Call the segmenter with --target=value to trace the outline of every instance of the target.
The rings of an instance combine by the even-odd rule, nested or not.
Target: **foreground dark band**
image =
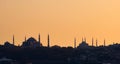
[[[115,45],[106,46],[102,46],[96,47],[92,46],[81,48],[83,47],[79,48],[65,47],[56,47],[58,46],[49,48],[47,47],[40,47],[36,48],[26,47],[27,48],[20,47],[16,46],[18,47],[10,47],[0,46],[0,59],[1,57],[0,61],[1,61],[3,57],[10,59],[12,59],[14,64],[25,64],[29,63],[34,64],[120,64],[120,45],[118,44],[113,44]]]

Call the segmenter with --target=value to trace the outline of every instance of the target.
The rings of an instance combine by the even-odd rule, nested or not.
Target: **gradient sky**
[[[114,42],[120,42],[120,0],[0,0],[0,44],[4,44],[5,40],[6,41],[12,42],[12,37],[14,33],[15,37],[15,43],[16,45],[21,44],[24,40],[25,35],[27,38],[32,36],[36,38],[37,40],[39,32],[41,36],[41,41],[44,46],[48,45],[47,44],[47,38],[48,32],[50,35],[51,45],[69,46],[73,46],[74,38],[75,36],[77,40],[77,45],[81,42],[81,38],[84,37],[86,37],[88,43],[91,45],[91,40],[93,36],[94,40],[98,39],[99,46],[103,44],[103,40],[106,39],[107,45],[110,44],[112,44]]]

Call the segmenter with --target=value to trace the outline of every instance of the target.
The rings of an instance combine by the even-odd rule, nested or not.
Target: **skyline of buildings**
[[[9,41],[4,42],[4,45],[6,42],[11,44],[12,44],[16,46],[28,46],[26,45],[30,46],[29,45],[31,46],[31,44],[33,44],[33,43],[37,45],[33,45],[34,46],[38,46],[39,47],[43,46],[41,40],[40,34],[38,35],[38,39],[37,41],[34,37],[30,37],[27,39],[25,35],[25,40],[23,41],[21,45],[16,45],[15,42],[15,36],[13,34],[13,39],[12,43],[9,42]],[[89,46],[96,46],[94,47],[102,46],[106,46],[106,40],[104,38],[103,42],[103,45],[99,45],[97,38],[95,41],[93,37],[92,38],[90,43],[92,44],[90,44],[88,43],[85,36],[85,38],[82,38],[81,42],[76,42],[78,41],[77,40],[75,36],[73,43],[74,44],[73,48],[78,48],[76,47],[80,46],[81,43],[84,47],[84,43],[86,47],[86,45]],[[48,33],[47,40],[47,47],[51,47],[50,42],[50,35]],[[66,46],[69,47],[73,47],[71,46]],[[79,45],[76,44],[78,43]],[[54,46],[56,45],[51,45]],[[38,44],[36,44],[36,43],[37,43]],[[114,44],[114,43],[113,42],[113,44]],[[59,46],[59,45],[58,44],[58,46]]]

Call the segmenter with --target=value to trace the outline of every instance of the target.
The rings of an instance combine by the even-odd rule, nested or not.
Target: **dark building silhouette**
[[[40,41],[40,36],[39,34],[38,40],[38,42],[35,38],[31,37],[26,40],[26,36],[25,39],[24,43],[23,41],[22,47],[35,47],[33,48],[37,47],[41,47],[42,45]]]

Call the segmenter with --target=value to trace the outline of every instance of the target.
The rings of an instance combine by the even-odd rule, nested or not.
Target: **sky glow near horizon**
[[[38,35],[40,32],[41,37],[41,41],[44,46],[48,45],[47,44],[47,37],[48,33],[50,35],[51,45],[69,46],[73,46],[74,38],[76,37],[78,46],[82,39],[82,37],[86,37],[88,43],[91,45],[92,37],[94,38],[94,43],[97,38],[98,40],[99,45],[102,45],[105,38],[106,40],[106,45],[111,44],[114,42],[120,42],[120,17],[119,19],[120,15],[120,1],[118,0],[73,0],[75,1],[71,0],[0,0],[0,44],[4,44],[5,40],[6,41],[12,42],[12,37],[14,33],[15,37],[15,43],[16,45],[21,44],[24,40],[25,35],[28,38],[32,36],[33,37],[37,39],[38,39]]]

